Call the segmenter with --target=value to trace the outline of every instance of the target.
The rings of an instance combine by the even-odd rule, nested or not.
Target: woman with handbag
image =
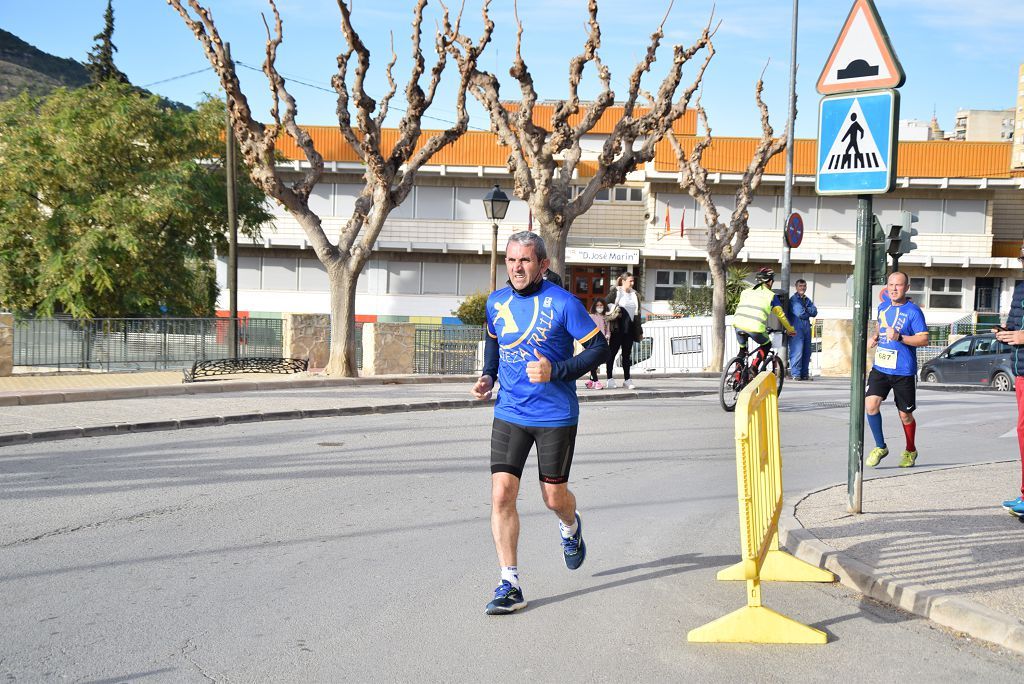
[[[614,356],[621,350],[624,385],[626,389],[635,389],[635,385],[630,378],[631,355],[633,343],[641,338],[642,330],[640,326],[641,300],[639,292],[633,289],[635,281],[633,273],[625,272],[616,279],[616,286],[608,296],[609,312],[606,316],[611,330],[609,355],[606,366],[607,388],[612,389],[616,387],[613,377]]]

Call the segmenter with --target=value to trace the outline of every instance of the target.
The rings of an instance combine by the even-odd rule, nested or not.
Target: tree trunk
[[[713,372],[720,372],[723,366],[725,343],[725,327],[727,288],[727,272],[723,261],[719,255],[709,254],[707,261],[710,267],[713,284],[712,317],[712,342],[710,363],[707,370]]]
[[[331,340],[329,360],[325,370],[328,376],[354,377],[358,376],[358,368],[356,363],[355,314],[355,299],[358,271],[352,271],[347,264],[338,263],[328,270],[331,314]]]
[[[540,235],[544,239],[550,264],[550,269],[564,278],[568,277],[565,271],[565,254],[568,234],[572,224],[568,222],[561,225],[556,224],[548,226],[542,223],[539,230]]]

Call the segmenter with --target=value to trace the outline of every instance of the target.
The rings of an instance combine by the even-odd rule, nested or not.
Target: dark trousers
[[[609,343],[610,348],[606,366],[606,377],[611,380],[612,376],[615,356],[621,350],[623,373],[624,380],[630,380],[631,355],[634,342],[634,329],[632,320],[624,311],[615,323]]]
[[[796,328],[797,334],[789,340],[790,374],[795,378],[809,378],[809,363],[812,351],[811,340],[811,330],[809,325],[803,327],[798,323]]]

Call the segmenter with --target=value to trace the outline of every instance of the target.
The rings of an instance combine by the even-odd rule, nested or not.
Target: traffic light
[[[886,255],[887,243],[885,233],[877,217],[873,216],[873,221],[871,253],[871,265],[869,277],[869,283],[872,285],[883,285],[887,282],[886,263]]]
[[[889,228],[888,234],[885,239],[886,243],[886,252],[889,256],[898,257],[901,253],[901,233],[902,227],[898,225],[891,225]]]
[[[901,211],[901,225],[890,225],[888,234],[885,238],[886,245],[885,252],[892,257],[893,270],[899,270],[899,257],[918,247],[911,239],[918,234],[918,230],[912,226],[919,220],[917,215],[909,211]]]
[[[900,250],[900,254],[906,254],[918,247],[912,240],[918,233],[917,229],[912,226],[919,220],[917,215],[909,211],[901,211]]]

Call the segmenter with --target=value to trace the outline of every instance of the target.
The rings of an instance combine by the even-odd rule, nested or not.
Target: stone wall
[[[822,346],[820,360],[821,373],[823,377],[850,377],[852,370],[853,326],[853,320],[822,320]],[[867,348],[865,372],[870,371],[873,362],[874,348]],[[874,334],[877,328],[877,323],[869,319],[867,334],[869,338]]]
[[[363,323],[362,332],[363,353],[361,374],[365,376],[376,375],[409,374],[414,373],[415,331],[416,324],[412,323],[376,323]]]
[[[330,315],[325,314],[286,314],[284,318],[283,341],[283,352],[286,357],[300,359],[305,358],[309,360],[309,369],[321,369],[327,366],[329,355]]]
[[[0,313],[0,377],[6,377],[11,376],[13,372],[14,330],[14,318],[12,313]]]

